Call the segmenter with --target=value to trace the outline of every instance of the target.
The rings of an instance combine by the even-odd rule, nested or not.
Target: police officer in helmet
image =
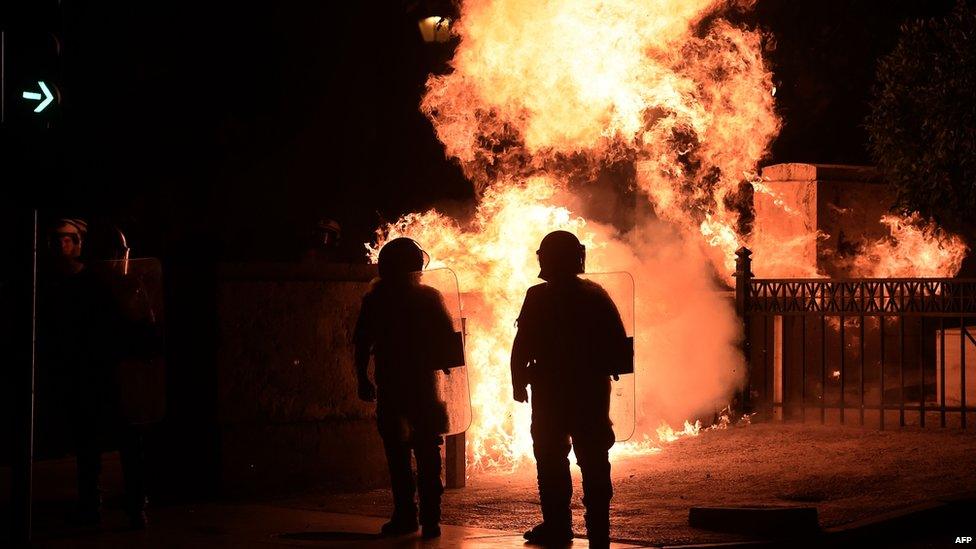
[[[128,421],[122,409],[119,370],[121,362],[137,344],[124,336],[133,334],[116,294],[121,273],[107,278],[93,267],[102,263],[94,260],[128,258],[124,234],[115,227],[94,225],[95,230],[89,230],[88,222],[78,218],[61,218],[51,226],[48,234],[49,262],[42,274],[38,305],[38,339],[40,370],[39,401],[58,400],[63,407],[60,413],[70,427],[77,463],[78,508],[72,519],[78,525],[97,525],[101,519],[101,498],[99,486],[102,452],[110,445],[119,449],[125,488],[125,510],[133,527],[145,528],[147,524],[145,470],[141,432]]]
[[[420,283],[420,272],[425,266],[425,254],[416,242],[408,238],[397,238],[387,243],[379,253],[379,277],[364,297],[354,336],[356,364],[360,399],[377,402],[377,423],[387,457],[394,502],[393,517],[381,528],[384,535],[403,535],[418,530],[418,507],[414,500],[415,492],[419,493],[419,521],[424,539],[439,536],[440,502],[443,489],[440,478],[441,464],[440,449],[448,424],[446,405],[438,398],[435,371],[449,366],[444,343],[454,337],[454,328],[440,293],[435,289]],[[369,354],[374,355],[375,385],[368,377]],[[411,449],[417,463],[417,483],[411,470]]]
[[[591,547],[606,547],[609,543],[609,505],[612,493],[608,452],[615,440],[609,415],[612,372],[617,372],[621,361],[629,360],[629,344],[619,312],[606,291],[597,284],[579,277],[584,272],[585,248],[572,233],[557,230],[544,237],[537,252],[541,270],[539,275],[545,282],[528,289],[518,320],[518,330],[513,346],[511,365],[514,400],[528,402],[527,385],[532,387],[532,418],[531,431],[536,462],[543,522],[523,535],[531,544],[556,545],[568,543],[573,538],[570,505],[572,487],[568,457],[570,449],[574,449],[581,470],[587,534]]]

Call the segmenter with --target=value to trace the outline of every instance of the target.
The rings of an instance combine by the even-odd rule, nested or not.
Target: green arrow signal
[[[41,100],[39,104],[35,107],[34,112],[39,113],[43,111],[53,100],[54,97],[43,80],[37,82],[43,94],[35,92],[23,91],[22,98],[30,100]]]

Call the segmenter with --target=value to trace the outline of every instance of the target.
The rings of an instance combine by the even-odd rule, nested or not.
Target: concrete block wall
[[[381,486],[387,482],[385,459],[375,427],[374,406],[357,400],[351,338],[361,299],[376,272],[375,266],[338,264],[224,264],[218,269],[217,296],[217,411],[220,446],[221,491],[228,494],[283,493],[315,487],[334,488]]]

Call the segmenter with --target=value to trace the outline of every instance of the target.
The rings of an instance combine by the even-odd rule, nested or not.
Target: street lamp
[[[418,24],[423,38],[426,43],[442,43],[447,42],[450,38],[450,27],[453,22],[450,18],[439,16],[431,16],[419,20]]]

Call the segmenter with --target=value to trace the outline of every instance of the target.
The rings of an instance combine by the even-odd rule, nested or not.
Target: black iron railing
[[[887,416],[897,415],[900,427],[912,422],[924,427],[935,414],[941,427],[951,424],[966,428],[968,414],[976,413],[976,409],[966,401],[976,399],[976,280],[956,279],[761,279],[752,277],[749,250],[742,248],[738,253],[736,276],[736,307],[745,327],[744,351],[749,366],[745,404],[769,417],[806,420],[811,412],[818,413],[821,423],[835,419],[845,424],[851,411],[857,414],[859,423],[864,426],[868,414],[883,430]]]

